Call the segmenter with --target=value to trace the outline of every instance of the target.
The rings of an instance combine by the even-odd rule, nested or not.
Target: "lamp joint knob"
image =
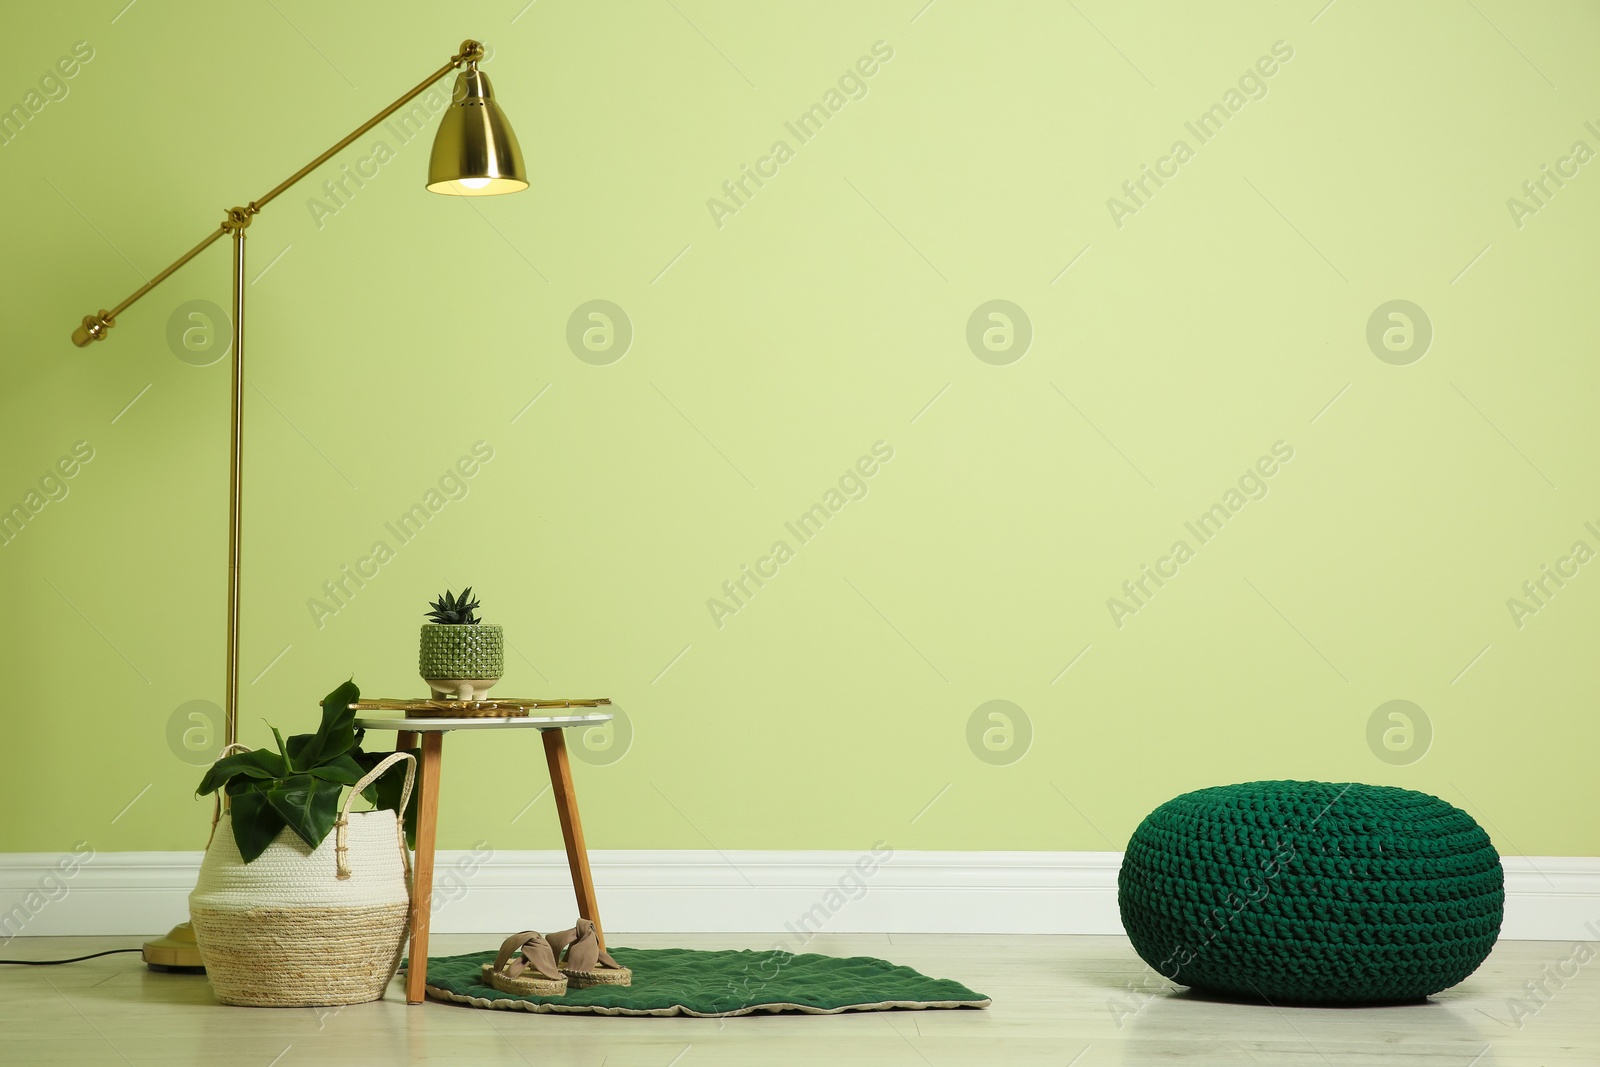
[[[105,308],[97,313],[85,316],[80,327],[73,331],[72,340],[77,347],[85,347],[95,341],[103,340],[111,327],[115,325],[115,320]]]

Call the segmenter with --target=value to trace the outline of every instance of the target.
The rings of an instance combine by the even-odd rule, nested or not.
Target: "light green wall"
[[[1473,811],[1506,854],[1600,853],[1594,790],[1600,566],[1589,564],[1518,627],[1506,601],[1580,540],[1599,550],[1594,279],[1600,164],[1586,165],[1535,214],[1515,220],[1506,200],[1581,142],[1600,150],[1595,9],[1583,4],[1255,4],[933,4],[533,3],[406,4],[133,4],[112,0],[7,13],[0,46],[0,104],[21,103],[57,59],[87,40],[94,55],[0,152],[4,382],[0,504],[12,505],[80,440],[94,456],[0,553],[7,701],[0,850],[199,848],[208,815],[166,729],[186,701],[221,699],[228,364],[186,365],[167,347],[167,319],[186,300],[227,301],[228,252],[217,246],[123,316],[109,342],[79,352],[66,339],[79,316],[112,302],[450,54],[467,34],[495,46],[486,69],[521,138],[532,191],[472,204],[423,192],[427,147],[374,132],[343,156],[352,167],[385,139],[395,158],[320,228],[309,205],[326,172],[274,203],[249,230],[252,277],[288,249],[250,288],[243,734],[310,725],[318,697],[352,673],[368,694],[414,694],[416,630],[427,596],[470,582],[515,644],[504,693],[613,696],[636,728],[623,760],[578,769],[591,845],[635,848],[1119,849],[1143,813],[1181,790],[1260,777],[1352,779],[1427,789]],[[441,844],[535,849],[559,843],[547,797],[512,824],[545,779],[532,737],[503,735],[449,741]],[[621,362],[591,366],[567,348],[568,316],[594,298],[624,307],[636,334]],[[1367,318],[1395,298],[1420,304],[1435,332],[1424,359],[1391,366],[1367,346]],[[1023,359],[993,366],[968,349],[968,316],[994,298],[1021,306],[1035,334]],[[993,766],[968,749],[968,717],[996,698],[1024,708],[1034,735],[1025,759]],[[1424,759],[1391,765],[1368,748],[1369,717],[1397,698],[1422,707],[1434,734]],[[384,530],[479,440],[494,456],[410,545]],[[783,529],[881,440],[894,454],[808,545]],[[784,128],[881,40],[893,54],[808,144]],[[1294,453],[1206,545],[1184,529],[1280,440]],[[1185,129],[1278,42],[1293,53],[1208,144]],[[306,601],[381,538],[396,557],[319,629]],[[781,538],[796,555],[719,630],[706,601]],[[1106,603],[1181,538],[1195,555],[1120,629]],[[721,226],[706,201],[782,139],[794,155]],[[1194,155],[1134,213],[1115,220],[1106,201],[1183,138]]]

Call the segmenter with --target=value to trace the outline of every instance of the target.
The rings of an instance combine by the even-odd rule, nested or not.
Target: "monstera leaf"
[[[285,739],[276,727],[270,727],[279,751],[256,750],[230,755],[215,762],[204,774],[197,792],[206,796],[221,788],[228,799],[230,823],[243,860],[249,862],[259,857],[286,826],[312,849],[320,845],[334,825],[345,788],[354,787],[367,772],[390,753],[366,753],[359,748],[363,733],[354,727],[355,711],[350,707],[361,695],[353,681],[348,681],[323,698],[321,720],[317,733],[294,735]],[[363,791],[363,796],[378,808],[398,809],[406,768],[397,766]],[[415,796],[404,815],[408,839],[414,838]]]
[[[330,762],[347,753],[359,744],[361,733],[354,728],[355,711],[350,705],[359,699],[359,689],[351,680],[335,689],[322,702],[322,720],[316,734],[303,734],[290,737],[285,748],[286,758],[292,771],[304,773],[323,763]]]
[[[258,858],[277,836],[286,824],[284,819],[269,805],[266,794],[255,782],[230,797],[230,817],[234,838],[243,860],[248,863]]]
[[[332,828],[337,818],[342,785],[306,774],[275,780],[265,788],[266,799],[272,810],[311,848],[317,848]]]
[[[317,765],[307,769],[306,773],[322,780],[348,786],[354,786],[366,772],[362,765],[352,754],[347,752],[328,762]]]
[[[197,790],[197,795],[208,795],[231,780],[239,776],[257,779],[272,779],[280,777],[287,773],[286,760],[279,754],[264,750],[253,750],[227,756],[215,762],[206,772]]]

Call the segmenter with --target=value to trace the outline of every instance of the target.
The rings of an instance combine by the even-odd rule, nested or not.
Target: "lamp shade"
[[[428,191],[449,195],[493,195],[519,191],[529,187],[517,139],[510,125],[494,101],[489,79],[473,65],[458,75],[450,107],[444,112],[432,147],[427,183]]]

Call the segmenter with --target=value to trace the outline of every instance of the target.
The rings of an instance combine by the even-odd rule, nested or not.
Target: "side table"
[[[358,713],[355,724],[358,729],[397,731],[396,749],[421,748],[413,878],[410,952],[405,984],[408,1005],[424,1002],[442,746],[445,733],[458,730],[537,729],[541,734],[554,796],[575,891],[579,916],[594,921],[602,949],[604,941],[564,737],[565,729],[601,724],[612,719],[611,712],[519,717],[409,718],[388,712]]]

